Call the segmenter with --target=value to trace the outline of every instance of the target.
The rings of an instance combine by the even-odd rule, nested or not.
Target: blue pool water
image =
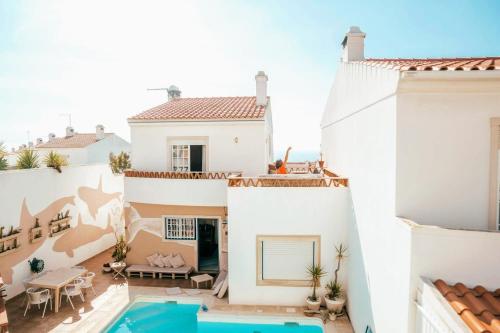
[[[197,313],[200,306],[196,304],[178,304],[146,302],[135,302],[104,332],[109,333],[139,333],[148,332],[155,333],[159,332],[176,333],[253,333],[257,332],[262,333],[322,333],[322,328],[318,326],[266,324],[231,323],[213,322],[197,322]]]

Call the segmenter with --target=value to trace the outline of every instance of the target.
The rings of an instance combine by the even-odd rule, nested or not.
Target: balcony
[[[228,178],[235,176],[241,176],[242,172],[175,172],[127,170],[125,173],[124,183],[125,189],[125,201],[141,203],[167,205],[194,206],[227,206],[227,195]]]

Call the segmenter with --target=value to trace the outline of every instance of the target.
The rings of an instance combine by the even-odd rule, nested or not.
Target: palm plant
[[[112,255],[112,256],[116,263],[117,262],[125,261],[127,253],[130,249],[128,246],[126,241],[124,235],[116,236],[115,234],[116,241]]]
[[[329,281],[325,287],[327,291],[327,295],[330,300],[335,300],[340,296],[342,292],[342,288],[340,284],[334,281]]]
[[[7,151],[3,143],[4,142],[0,142],[0,170],[6,170],[8,167],[7,158],[6,160]]]
[[[341,267],[341,263],[347,256],[347,248],[342,243],[338,246],[335,246],[336,254],[337,265],[334,274],[334,280],[329,282],[325,287],[327,290],[327,295],[330,300],[335,300],[341,296],[342,290],[342,285],[338,281],[338,273]]]
[[[312,294],[313,295],[309,296],[309,300],[315,302],[318,300],[316,293],[316,289],[320,286],[320,279],[324,276],[326,275],[326,271],[319,265],[313,265],[307,268],[307,272],[309,276],[313,290]]]
[[[50,151],[45,157],[43,161],[47,166],[47,167],[51,167],[55,169],[60,173],[62,172],[61,167],[64,166],[68,165],[68,163],[65,157],[53,151]]]
[[[40,166],[38,153],[31,149],[26,149],[21,151],[18,155],[17,160],[17,168],[20,169],[24,169],[39,168]]]
[[[126,153],[122,151],[120,154],[116,155],[112,153],[110,153],[109,158],[109,164],[111,169],[114,174],[122,174],[124,170],[132,168],[131,167],[130,156]]]

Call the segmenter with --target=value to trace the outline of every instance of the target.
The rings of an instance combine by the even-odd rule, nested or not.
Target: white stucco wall
[[[229,291],[229,302],[233,304],[256,304],[303,305],[312,288],[306,287],[256,286],[256,235],[321,235],[321,264],[329,274],[322,281],[322,287],[333,275],[333,266],[335,262],[335,245],[342,243],[347,246],[347,226],[353,222],[350,198],[348,188],[228,188],[228,207]],[[341,269],[340,277],[342,282],[346,282],[346,266]],[[324,288],[320,288],[320,292],[324,293]]]
[[[122,206],[123,176],[114,176],[111,172],[108,165],[102,165],[64,167],[61,174],[51,168],[45,168],[25,170],[16,170],[0,172],[0,209],[2,213],[0,224],[8,229],[11,225],[17,228],[20,224],[23,199],[26,200],[26,206],[30,215],[35,215],[43,211],[54,202],[64,197],[75,196],[72,204],[66,204],[61,211],[70,210],[71,226],[75,227],[80,219],[83,224],[104,230],[109,224],[113,227],[122,223]],[[72,257],[65,252],[54,252],[54,245],[61,237],[65,237],[65,233],[59,236],[46,238],[37,249],[12,267],[13,271],[13,282],[7,285],[7,293],[10,298],[24,291],[22,280],[31,275],[27,261],[35,257],[45,260],[45,269],[54,269],[60,267],[69,267],[77,264],[97,254],[113,245],[115,241],[114,233],[109,233],[82,246],[73,243],[74,248]],[[103,204],[97,209],[95,218],[89,208],[89,204],[79,194],[78,190],[83,187],[94,189],[99,193],[107,193],[94,200]],[[10,256],[16,256],[17,252],[0,258],[0,267],[6,262]],[[21,250],[30,244],[21,243]],[[98,190],[100,180],[102,184],[102,192]],[[110,196],[105,195],[118,192],[120,195]],[[85,240],[86,235],[81,233],[81,241]],[[49,230],[43,229],[45,236]],[[25,229],[23,233],[29,231]]]
[[[102,163],[109,163],[109,154],[112,153],[116,155],[122,152],[130,153],[131,148],[129,143],[116,135],[108,135],[103,139],[87,147],[87,156],[88,154],[87,164]]]
[[[169,205],[204,206],[226,206],[227,202],[227,180],[197,179],[169,179],[149,178],[125,177],[125,201],[130,202]]]
[[[467,85],[460,85],[456,82],[445,81],[434,85],[430,91],[398,94],[397,135],[397,181],[396,214],[410,219],[422,224],[436,225],[448,227],[487,230],[488,225],[490,150],[490,118],[500,117],[500,78],[496,89],[492,89],[477,81],[463,82]],[[455,84],[453,92],[442,91],[451,84]],[[424,86],[430,85],[433,81],[424,81],[417,84]]]
[[[350,229],[350,242],[356,247],[354,252],[356,259],[350,260],[348,275],[349,284],[348,293],[351,300],[348,305],[351,322],[356,332],[364,332],[368,325],[376,332],[406,332],[408,323],[409,264],[411,235],[408,228],[397,223],[395,216],[396,162],[396,99],[395,94],[399,73],[376,68],[368,68],[354,64],[341,64],[329,97],[322,122],[322,151],[328,168],[349,179],[355,217],[355,228]]]
[[[82,165],[87,164],[88,158],[88,153],[87,149],[77,148],[36,148],[39,158],[40,165],[43,165],[43,159],[50,151],[54,151],[59,154],[63,156],[67,159],[69,165]]]
[[[202,138],[207,141],[207,171],[242,171],[248,176],[266,173],[268,161],[267,145],[266,140],[268,134],[264,121],[230,122],[206,122],[139,123],[130,123],[131,131],[132,167],[139,170],[156,171],[165,171],[171,169],[170,158],[170,149],[167,143],[169,139],[182,137],[188,139]]]

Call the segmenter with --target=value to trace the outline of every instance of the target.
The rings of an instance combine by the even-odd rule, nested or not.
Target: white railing
[[[429,313],[417,302],[415,304],[417,309],[416,316],[416,326],[415,333],[454,333],[447,325],[437,318]]]

